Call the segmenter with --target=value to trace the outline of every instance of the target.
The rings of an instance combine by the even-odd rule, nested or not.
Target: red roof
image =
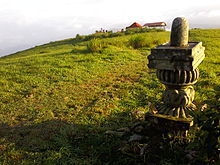
[[[131,28],[133,28],[144,27],[136,22],[133,23],[133,24],[128,27],[126,27],[126,29]]]
[[[164,22],[155,22],[153,23],[148,23],[144,24],[144,26],[151,27],[164,26],[166,26],[166,23]]]

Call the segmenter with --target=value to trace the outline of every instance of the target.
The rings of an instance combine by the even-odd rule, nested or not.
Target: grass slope
[[[120,148],[126,145],[122,142],[127,138],[104,135],[106,130],[112,130],[126,126],[132,125],[135,120],[135,115],[137,111],[142,111],[146,112],[153,108],[152,105],[159,101],[164,87],[156,78],[155,71],[147,69],[147,56],[150,52],[150,48],[156,45],[159,40],[169,40],[169,32],[149,32],[147,33],[127,35],[115,37],[109,37],[97,39],[103,45],[98,51],[90,52],[87,46],[92,40],[79,38],[70,39],[51,43],[40,46],[2,58],[0,58],[0,73],[1,77],[0,82],[0,161],[3,164],[128,164],[132,164],[145,161],[143,159],[139,160],[136,156],[131,156],[121,153]],[[195,103],[200,108],[205,102],[210,107],[219,108],[220,84],[220,51],[219,47],[220,41],[220,30],[194,30],[190,32],[190,39],[194,41],[202,41],[206,49],[206,57],[200,67],[200,81],[195,85],[196,93]],[[146,39],[144,44],[134,47],[139,49],[134,49],[132,44],[134,40],[144,38]]]

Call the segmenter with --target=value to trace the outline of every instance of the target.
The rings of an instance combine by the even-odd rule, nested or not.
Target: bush
[[[197,126],[197,130],[194,133],[195,135],[192,142],[188,145],[188,149],[197,151],[197,158],[195,161],[203,163],[212,163],[216,162],[219,160],[220,136],[220,127],[219,123],[220,119],[220,115],[217,107],[215,108],[208,109],[205,111],[196,111],[191,113],[194,118],[195,125]]]
[[[106,33],[97,33],[85,36],[83,40],[83,41],[87,41],[97,38],[95,39],[102,38],[106,38],[110,37],[112,33],[110,32]]]
[[[144,27],[146,28],[136,28],[126,29],[126,31],[124,33],[127,35],[139,33],[152,32],[164,32],[165,30],[164,29],[150,28]]]
[[[138,33],[139,33],[144,29],[142,28],[130,28],[128,29],[125,30],[127,31],[123,32],[127,35]]]
[[[83,39],[83,36],[82,36],[78,34],[77,34],[75,38],[76,38],[77,41],[79,41]]]
[[[99,52],[104,48],[106,47],[106,44],[103,42],[95,38],[94,39],[90,39],[92,40],[88,42],[87,47],[87,48],[89,51],[94,53],[95,52]]]
[[[130,37],[129,44],[129,45],[136,49],[144,47],[152,47],[153,43],[153,40],[151,38],[147,38],[142,35],[137,35],[139,36],[135,36],[131,38]]]
[[[116,33],[112,33],[108,36],[111,37],[116,37],[123,36],[125,34],[122,32],[114,32]]]

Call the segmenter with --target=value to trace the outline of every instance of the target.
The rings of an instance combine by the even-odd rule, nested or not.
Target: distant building
[[[135,28],[142,28],[144,27],[136,22],[133,23],[133,24],[127,27],[126,28],[126,29]]]
[[[166,23],[164,22],[155,22],[153,23],[148,23],[144,24],[144,27],[156,28],[160,27],[158,28],[164,28],[165,30]]]

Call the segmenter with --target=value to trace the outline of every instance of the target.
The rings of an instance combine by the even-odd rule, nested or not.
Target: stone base
[[[187,106],[177,107],[168,106],[167,104],[163,104],[161,103],[156,106],[157,111],[158,109],[158,114],[165,116],[171,116],[175,118],[180,118],[180,119],[182,118],[187,119],[191,118],[190,112],[196,110],[196,106],[195,105],[191,103],[191,104]]]
[[[192,118],[178,118],[166,115],[156,114],[146,113],[145,116],[145,121],[149,121],[153,123],[154,123],[153,126],[154,131],[158,132],[158,134],[167,134],[171,133],[176,134],[176,135],[180,133],[181,135],[186,136],[189,129],[193,124]]]

